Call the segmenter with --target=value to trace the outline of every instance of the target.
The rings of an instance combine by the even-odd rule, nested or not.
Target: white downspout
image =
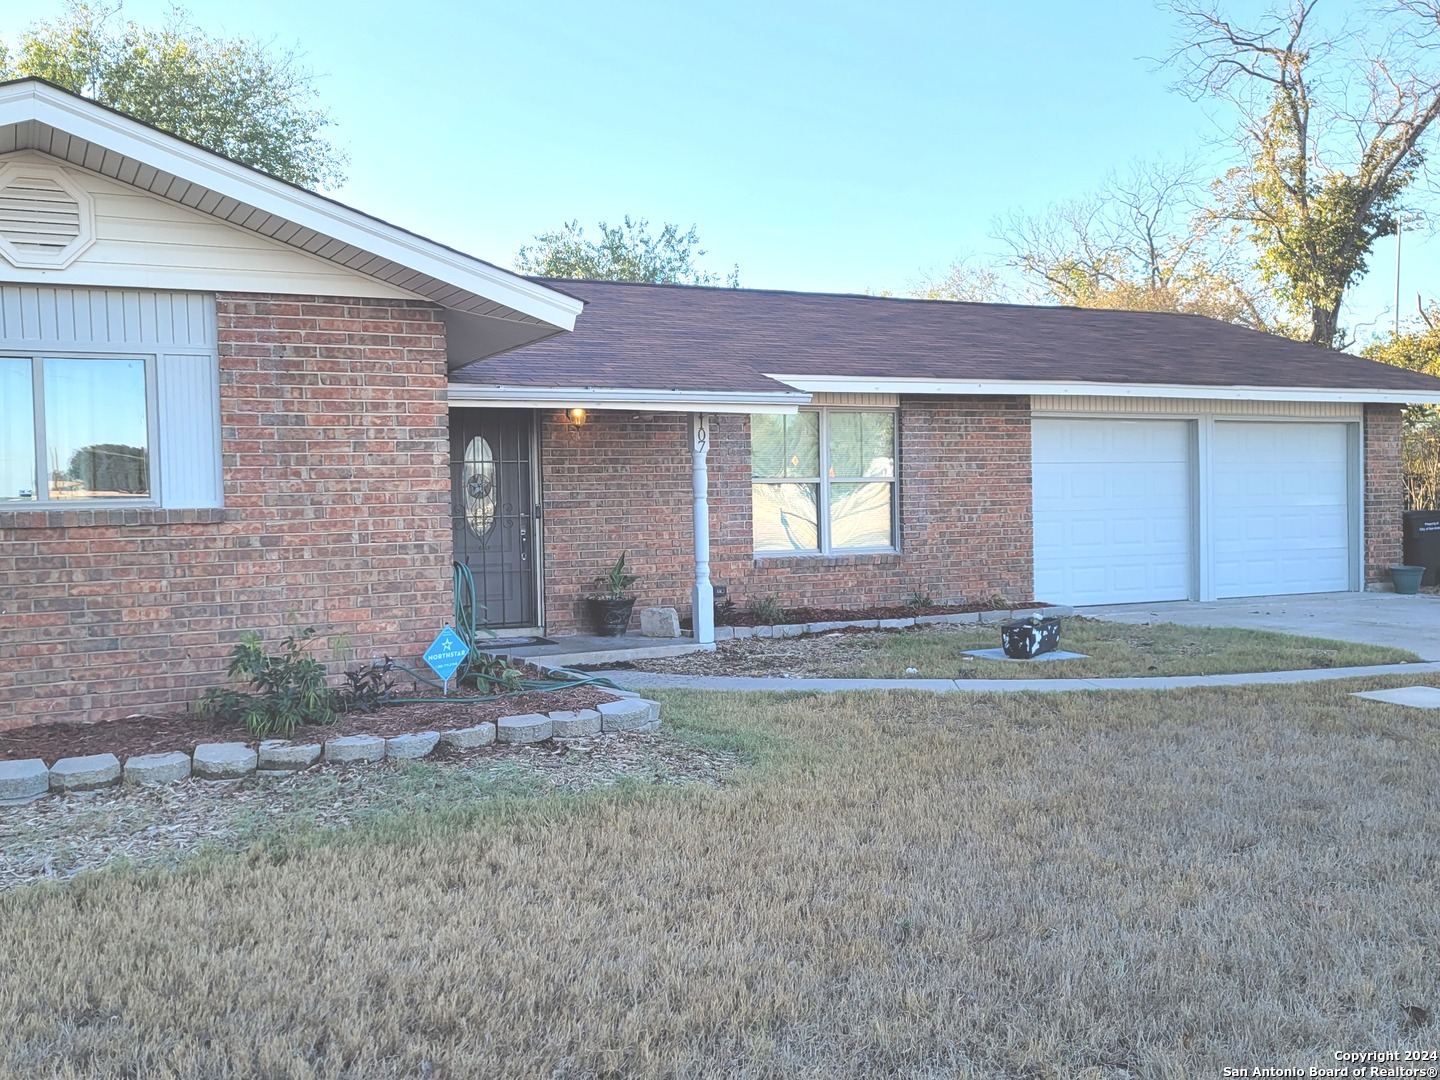
[[[693,523],[695,558],[695,582],[692,594],[692,620],[694,639],[697,643],[710,644],[714,643],[714,595],[710,575],[710,545],[707,459],[711,434],[711,417],[705,413],[692,414],[692,465]]]

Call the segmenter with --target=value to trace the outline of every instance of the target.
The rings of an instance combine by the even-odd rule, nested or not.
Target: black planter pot
[[[1030,659],[1058,648],[1060,632],[1060,618],[1048,617],[1034,622],[1030,620],[1007,620],[1000,624],[1003,651],[1010,659]]]
[[[586,599],[593,630],[598,636],[622,636],[628,629],[635,601],[633,597],[620,599],[596,597]]]

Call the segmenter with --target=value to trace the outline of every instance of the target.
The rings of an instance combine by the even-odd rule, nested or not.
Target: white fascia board
[[[786,392],[767,393],[671,391],[595,388],[483,386],[451,383],[447,399],[452,407],[495,407],[547,409],[561,407],[581,407],[592,410],[703,413],[771,413],[792,414],[812,399],[808,393]]]
[[[74,96],[39,83],[22,83],[0,89],[0,127],[33,119],[104,148],[285,219],[500,304],[562,330],[573,330],[583,302],[365,215],[339,203],[255,171]]]
[[[1440,391],[1406,391],[1352,388],[1345,389],[1293,387],[1208,386],[1162,384],[1050,382],[1015,380],[941,380],[918,378],[883,378],[799,375],[765,373],[767,378],[809,393],[880,393],[906,395],[968,395],[985,396],[1018,395],[1089,396],[1280,401],[1309,401],[1440,404]]]

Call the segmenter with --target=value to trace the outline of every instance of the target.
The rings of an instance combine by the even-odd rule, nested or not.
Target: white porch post
[[[695,582],[692,594],[692,621],[695,642],[708,644],[714,642],[714,595],[710,577],[709,554],[710,545],[708,495],[708,475],[707,458],[710,442],[712,419],[708,414],[692,414],[692,461],[693,523],[695,555]]]

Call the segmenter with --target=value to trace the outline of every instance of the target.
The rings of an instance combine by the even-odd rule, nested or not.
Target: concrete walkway
[[[865,690],[916,690],[932,692],[1018,692],[1025,691],[1058,692],[1094,690],[1163,690],[1205,686],[1299,684],[1367,676],[1386,675],[1420,676],[1440,673],[1440,662],[1239,674],[1134,678],[942,680],[938,679],[908,679],[904,680],[758,677],[692,676],[618,670],[591,673],[635,690],[672,688],[721,691],[808,692],[835,692]]]
[[[1428,594],[1405,596],[1387,592],[1337,593],[1230,599],[1202,603],[1187,601],[1077,608],[1076,615],[1134,624],[1165,622],[1194,626],[1248,628],[1400,648],[1414,652],[1426,661],[1440,661],[1440,596]]]

